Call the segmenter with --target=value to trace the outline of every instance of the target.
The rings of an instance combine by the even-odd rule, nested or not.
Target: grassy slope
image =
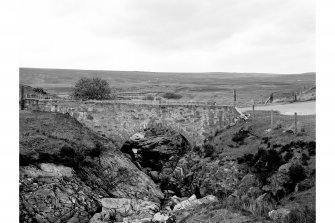
[[[124,91],[141,91],[166,92],[170,91],[177,92],[185,96],[180,100],[191,100],[202,101],[213,100],[227,104],[232,103],[232,89],[237,89],[239,104],[242,106],[251,102],[252,99],[259,100],[268,97],[270,93],[275,92],[280,95],[286,92],[300,91],[304,86],[310,87],[315,85],[315,73],[295,74],[287,75],[249,73],[226,73],[222,72],[212,73],[170,73],[127,71],[105,71],[83,70],[49,69],[27,68],[20,68],[20,82],[35,87],[42,87],[48,90],[52,93],[63,94],[67,94],[76,81],[82,77],[100,77],[109,81],[110,85],[119,90]]]
[[[94,134],[90,131],[82,126],[74,120],[64,118],[64,115],[59,114],[36,112],[20,112],[20,153],[22,154],[31,152],[30,149],[47,151],[50,150],[60,150],[66,144],[83,145],[77,148],[89,149],[95,147],[93,142],[97,140],[113,147],[110,141]],[[247,153],[255,153],[262,142],[264,137],[268,137],[271,145],[280,144],[284,145],[292,141],[302,140],[306,141],[315,140],[315,135],[310,131],[298,136],[288,133],[283,133],[282,129],[275,130],[266,134],[265,130],[269,128],[269,112],[265,111],[257,111],[255,118],[248,121],[239,123],[225,131],[219,132],[212,140],[216,147],[220,156],[229,156],[235,158]],[[224,207],[219,206],[216,208],[211,206],[209,207],[199,207],[204,210],[194,210],[198,214],[193,217],[202,219],[207,218],[208,211],[210,211],[211,217],[216,220],[221,216],[220,222],[233,222],[232,219],[222,219],[230,216],[235,220],[241,220],[245,218],[239,212],[233,213],[229,212],[224,215],[220,212],[226,211]],[[301,204],[306,202],[311,203],[315,203],[315,193],[314,189],[300,193],[292,194],[283,201],[283,205],[288,206],[293,205],[297,203]],[[242,127],[249,128],[255,136],[251,137],[245,139],[242,145],[232,141],[232,136]],[[315,129],[315,116],[310,116],[308,120],[310,120],[309,129]],[[289,124],[292,120],[290,116],[281,116],[285,124]],[[315,157],[310,161],[310,165],[315,165]],[[186,222],[192,222],[192,218],[191,220]]]
[[[292,142],[304,141],[305,142],[315,141],[315,116],[306,116],[305,119],[308,127],[305,133],[299,135],[295,135],[291,133],[282,133],[285,128],[281,128],[268,132],[270,120],[270,111],[257,111],[255,117],[245,122],[240,122],[236,125],[225,130],[216,132],[216,135],[209,139],[209,143],[213,144],[215,148],[215,153],[212,157],[213,160],[217,159],[236,160],[246,154],[256,154],[259,148],[266,146],[265,139],[268,143],[269,148],[279,148]],[[273,208],[259,206],[256,210],[258,214],[249,212],[249,206],[244,206],[243,202],[229,202],[228,199],[209,205],[203,205],[186,213],[177,213],[177,218],[183,223],[207,221],[214,222],[262,222],[264,223],[273,222],[266,218],[268,211]],[[315,218],[311,218],[315,212],[316,195],[315,186],[307,190],[290,193],[276,204],[277,208],[283,207],[295,211],[290,215],[290,219],[283,222],[315,222]],[[232,138],[241,128],[250,130],[252,136],[249,136],[243,140],[243,143],[233,141]],[[284,126],[290,125],[294,116],[279,115],[277,112],[277,117],[280,117]],[[315,156],[311,156],[308,165],[310,169],[315,169]],[[305,209],[307,207],[310,209]]]
[[[315,130],[316,126],[315,115],[304,116],[300,116],[300,120],[301,119],[306,129],[304,133],[297,135],[283,131],[289,127],[294,121],[294,116],[281,115],[275,111],[275,117],[281,120],[282,128],[275,129],[270,132],[265,131],[270,128],[270,119],[271,111],[255,111],[255,118],[250,117],[247,121],[238,123],[233,127],[223,131],[217,133],[211,140],[217,151],[222,156],[226,156],[234,158],[241,156],[247,153],[256,153],[259,147],[263,142],[263,138],[265,137],[269,138],[270,144],[284,145],[292,141],[315,141]],[[249,137],[245,139],[243,144],[235,143],[237,142],[232,141],[233,136],[240,128],[249,129],[254,136]]]
[[[98,142],[107,148],[115,148],[114,144],[109,140],[97,135],[72,118],[67,118],[66,115],[53,113],[21,111],[20,114],[20,159],[21,164],[31,163],[32,164],[42,162],[51,161],[58,156],[61,150],[65,147],[71,147],[77,152],[83,154],[88,153],[94,149]],[[53,160],[56,162],[63,162],[60,160]]]

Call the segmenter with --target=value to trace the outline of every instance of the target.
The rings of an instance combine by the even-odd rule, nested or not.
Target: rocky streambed
[[[194,222],[200,219],[221,222],[250,222],[260,218],[264,222],[281,219],[291,214],[305,200],[305,196],[315,188],[315,169],[312,164],[315,156],[315,143],[301,142],[270,146],[268,140],[260,140],[260,147],[257,153],[234,156],[227,156],[218,152],[209,144],[192,148],[184,137],[170,129],[154,126],[134,135],[119,149],[112,140],[97,135],[67,115],[44,113],[25,113],[20,116],[20,222],[66,222],[70,223],[79,222],[99,223],[104,222]],[[247,130],[243,130],[244,138],[252,137]]]

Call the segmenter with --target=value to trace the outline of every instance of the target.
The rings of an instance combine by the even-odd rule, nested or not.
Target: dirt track
[[[293,115],[295,111],[299,115],[315,115],[316,113],[316,101],[310,101],[308,102],[304,102],[288,104],[279,104],[263,106],[259,106],[255,107],[255,110],[270,110],[279,111],[281,114],[286,115]],[[239,111],[243,112],[252,110],[252,108],[248,107],[244,108],[239,108],[238,107]]]

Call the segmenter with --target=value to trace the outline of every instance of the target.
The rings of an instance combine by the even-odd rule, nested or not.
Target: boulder
[[[104,198],[100,200],[103,208],[103,212],[108,213],[113,213],[115,219],[123,220],[124,219],[138,219],[136,220],[145,219],[151,219],[155,213],[159,211],[160,207],[160,205],[161,204],[150,201],[137,199],[119,198]]]
[[[57,165],[50,163],[41,163],[40,166],[41,170],[45,172],[51,176],[58,177],[66,176],[68,177],[72,177],[73,173],[73,169],[72,168],[61,165]]]
[[[140,133],[136,133],[130,137],[130,140],[134,141],[138,141],[144,138],[144,134]]]
[[[156,171],[151,171],[150,174],[151,179],[156,182],[159,181],[159,173]]]
[[[289,215],[291,211],[287,209],[283,208],[278,208],[280,209],[270,211],[268,214],[270,218],[271,219],[275,221],[279,221],[283,219],[288,215]]]
[[[157,223],[174,223],[176,221],[176,217],[173,214],[169,213],[163,213],[159,212],[155,214],[152,220],[152,222]]]
[[[109,222],[113,220],[115,220],[115,211],[111,211],[103,208],[102,210],[103,211],[99,213],[95,213],[93,217],[91,218],[89,223],[98,223]]]
[[[111,196],[107,197],[115,197],[120,198],[125,197],[133,199],[148,199],[155,202],[160,202],[160,200],[164,198],[164,195],[158,186],[155,184],[151,178],[137,168],[129,159],[125,159],[122,154],[118,156],[114,155],[106,156],[108,155],[100,157],[100,164],[104,170],[98,178],[96,176],[92,175],[89,176],[91,181],[98,180],[102,180],[104,183],[109,184],[113,181],[112,187],[108,187],[108,191]]]
[[[174,206],[173,211],[175,211],[182,210],[187,209],[185,210],[190,209],[202,204],[209,204],[218,201],[218,200],[215,196],[211,195],[207,195],[206,197],[199,199],[197,199],[195,195],[192,195],[191,197],[186,200],[183,201],[179,203]]]
[[[149,129],[145,132],[145,135],[134,135],[122,146],[121,151],[125,153],[129,153],[133,158],[133,162],[138,162],[141,167],[150,169],[152,171],[157,171],[159,175],[166,168],[170,168],[174,169],[178,161],[182,155],[186,153],[190,146],[186,139],[183,136],[176,132],[156,126],[155,128]],[[134,149],[136,149],[136,154],[134,153]]]

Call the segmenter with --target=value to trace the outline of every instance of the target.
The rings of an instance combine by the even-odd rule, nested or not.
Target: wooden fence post
[[[24,88],[22,85],[21,87],[20,91],[21,89],[21,93],[20,108],[22,110],[24,110]]]
[[[253,112],[253,119],[255,119],[255,101],[253,100],[252,110]]]
[[[272,92],[269,99],[270,104],[271,102],[272,104],[274,97],[273,93]]]
[[[273,130],[273,122],[274,118],[273,115],[274,117],[273,111],[272,109],[271,112],[271,130]]]
[[[295,115],[294,123],[295,127],[294,125],[295,129],[295,131],[294,129],[296,135],[298,133],[297,122],[297,112],[295,112],[294,117]]]
[[[233,89],[233,94],[234,106],[236,106],[236,89]]]
[[[255,105],[252,106],[253,115],[253,119],[255,119]]]

